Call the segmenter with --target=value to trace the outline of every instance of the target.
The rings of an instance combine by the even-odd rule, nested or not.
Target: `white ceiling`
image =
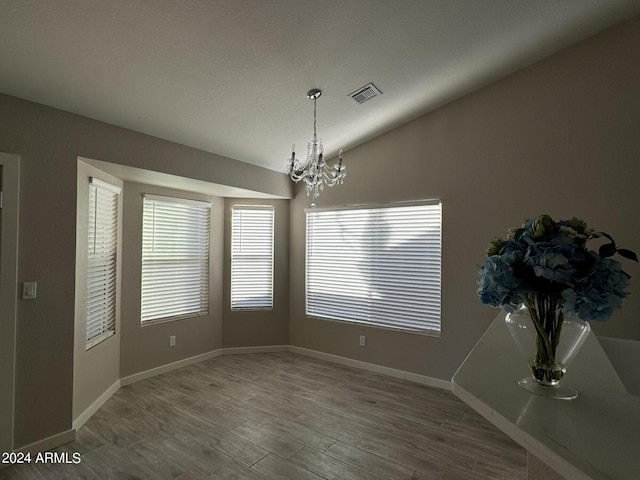
[[[156,0],[0,0],[0,92],[30,100],[281,172],[294,142],[301,151],[311,133],[313,105],[305,96],[310,87],[324,91],[318,102],[318,134],[324,139],[327,156],[335,155],[340,147],[347,149],[606,28],[640,13],[640,0]],[[362,105],[355,105],[346,95],[371,81],[384,93]]]

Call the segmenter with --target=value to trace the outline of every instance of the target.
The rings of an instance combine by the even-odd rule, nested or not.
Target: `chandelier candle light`
[[[316,125],[317,121],[316,114],[316,103],[322,92],[318,89],[311,89],[306,96],[314,102],[314,115],[313,136],[309,141],[307,147],[307,156],[305,162],[300,162],[295,155],[295,143],[292,147],[291,157],[289,159],[286,173],[290,176],[293,181],[297,183],[304,179],[308,197],[312,195],[312,202],[311,206],[315,208],[315,201],[323,190],[325,185],[332,187],[337,184],[342,184],[346,175],[346,168],[343,164],[342,148],[339,152],[339,158],[338,163],[329,167],[323,157],[323,148],[322,139],[317,137]]]

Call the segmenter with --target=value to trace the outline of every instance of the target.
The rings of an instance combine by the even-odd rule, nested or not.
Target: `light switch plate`
[[[22,297],[23,300],[34,299],[38,298],[37,297],[37,282],[24,282],[23,284]]]

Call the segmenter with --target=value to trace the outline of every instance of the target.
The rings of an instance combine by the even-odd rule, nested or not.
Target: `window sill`
[[[418,330],[404,329],[402,328],[376,324],[362,321],[336,319],[305,314],[307,318],[310,318],[325,321],[342,324],[354,325],[390,331],[400,333],[429,337],[440,338],[441,336],[441,331],[426,329],[428,330]]]
[[[161,324],[175,322],[175,321],[186,320],[204,317],[209,315],[209,312],[203,312],[201,313],[182,315],[178,316],[155,319],[148,320],[141,322],[141,327],[143,328]]]
[[[93,338],[86,343],[86,351],[90,350],[92,348],[101,343],[105,340],[115,335],[115,330],[111,330],[106,332],[105,332]]]

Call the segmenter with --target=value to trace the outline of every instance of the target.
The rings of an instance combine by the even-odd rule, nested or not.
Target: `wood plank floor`
[[[42,479],[241,480],[289,479],[294,480],[419,480],[526,479],[526,452],[449,392],[290,353],[269,353],[224,356],[187,367],[122,388],[79,430],[76,441],[56,449],[57,453],[80,453],[80,464],[31,464],[0,470],[0,479]]]

